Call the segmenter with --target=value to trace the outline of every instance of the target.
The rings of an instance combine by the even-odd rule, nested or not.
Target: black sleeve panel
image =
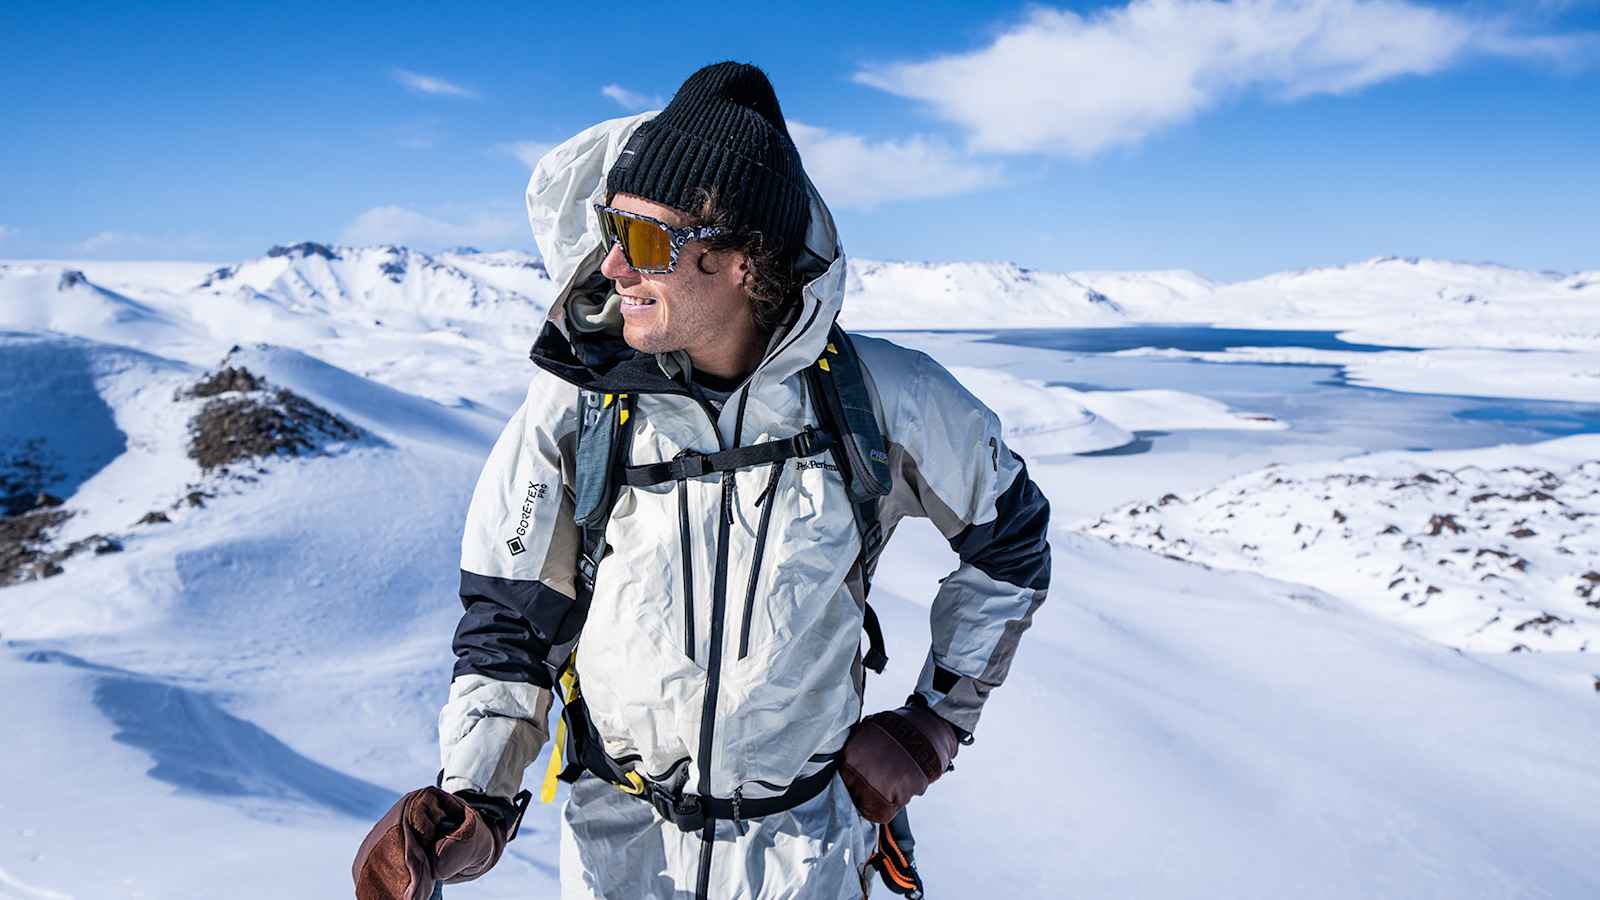
[[[545,663],[555,636],[574,605],[573,600],[537,581],[516,580],[485,576],[462,570],[460,594],[464,609],[452,646],[457,657],[453,675],[473,673],[504,681],[529,682],[549,689],[553,686]]]
[[[1024,588],[1043,590],[1049,585],[1051,558],[1047,540],[1049,521],[1049,502],[1028,475],[1025,462],[1013,452],[1013,456],[1021,467],[1008,488],[996,498],[996,516],[990,522],[966,526],[950,543],[963,562],[970,564],[993,579]]]

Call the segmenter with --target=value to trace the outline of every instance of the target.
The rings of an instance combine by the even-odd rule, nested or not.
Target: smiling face
[[[621,299],[625,341],[638,351],[654,353],[686,350],[695,368],[726,377],[741,375],[753,368],[766,344],[759,337],[744,288],[745,257],[737,251],[706,251],[703,241],[691,241],[681,249],[673,272],[665,274],[642,274],[629,267],[618,244],[611,247],[601,265],[601,274],[612,280]],[[678,210],[631,194],[618,194],[608,204],[617,209],[649,216],[676,227],[690,225],[689,216]]]

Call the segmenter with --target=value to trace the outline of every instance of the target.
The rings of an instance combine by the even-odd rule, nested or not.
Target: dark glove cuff
[[[951,728],[961,746],[970,745],[974,739],[972,733],[965,730],[946,719],[933,710],[925,697],[918,693],[912,693],[908,698],[905,705],[919,707],[927,710]]]
[[[512,800],[493,796],[470,790],[455,791],[455,796],[459,797],[478,812],[488,824],[494,827],[504,836],[508,835],[513,824],[517,819],[518,808]]]

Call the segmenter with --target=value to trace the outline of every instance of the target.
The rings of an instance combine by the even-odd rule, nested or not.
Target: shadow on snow
[[[397,799],[385,788],[350,776],[305,757],[253,723],[229,714],[208,694],[116,668],[98,665],[60,651],[36,650],[23,656],[29,662],[65,664],[99,673],[93,692],[94,705],[116,725],[114,739],[149,754],[156,762],[147,774],[182,790],[219,798],[260,798],[310,803],[363,819],[377,818]]]

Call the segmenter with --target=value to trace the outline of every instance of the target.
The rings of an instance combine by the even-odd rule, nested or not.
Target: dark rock
[[[198,286],[202,288],[214,286],[217,282],[229,279],[238,273],[238,265],[219,268],[207,274],[204,280]]]
[[[136,524],[150,524],[169,523],[170,519],[166,514],[160,511],[150,511],[140,518]]]
[[[1516,538],[1527,538],[1537,535],[1537,532],[1530,528],[1522,527],[1510,532],[1509,535]]]
[[[1573,620],[1562,619],[1547,612],[1524,622],[1514,627],[1513,631],[1520,632],[1530,629],[1537,630],[1550,637],[1557,626],[1573,624]]]
[[[264,381],[244,367],[228,366],[208,374],[188,388],[180,391],[178,399],[206,398],[229,392],[247,393],[259,390]]]
[[[41,566],[48,564],[51,558],[49,547],[51,533],[72,516],[72,512],[62,509],[44,509],[0,519],[0,587],[40,577]]]
[[[267,252],[268,257],[306,258],[314,256],[329,260],[336,260],[342,258],[328,246],[323,244],[308,241],[290,245],[277,245],[270,248]]]
[[[76,286],[88,284],[88,280],[82,271],[73,269],[69,269],[63,271],[58,283],[58,289],[63,290]]]
[[[1464,532],[1465,528],[1455,521],[1453,514],[1435,514],[1430,519],[1426,527],[1425,534],[1429,536],[1437,536],[1446,530],[1458,534]]]
[[[205,471],[225,474],[229,463],[275,456],[295,456],[315,452],[331,442],[361,439],[362,432],[339,416],[284,388],[271,389],[266,381],[241,368],[228,367],[206,378],[190,390],[189,396],[212,397],[191,420],[189,454]]]

